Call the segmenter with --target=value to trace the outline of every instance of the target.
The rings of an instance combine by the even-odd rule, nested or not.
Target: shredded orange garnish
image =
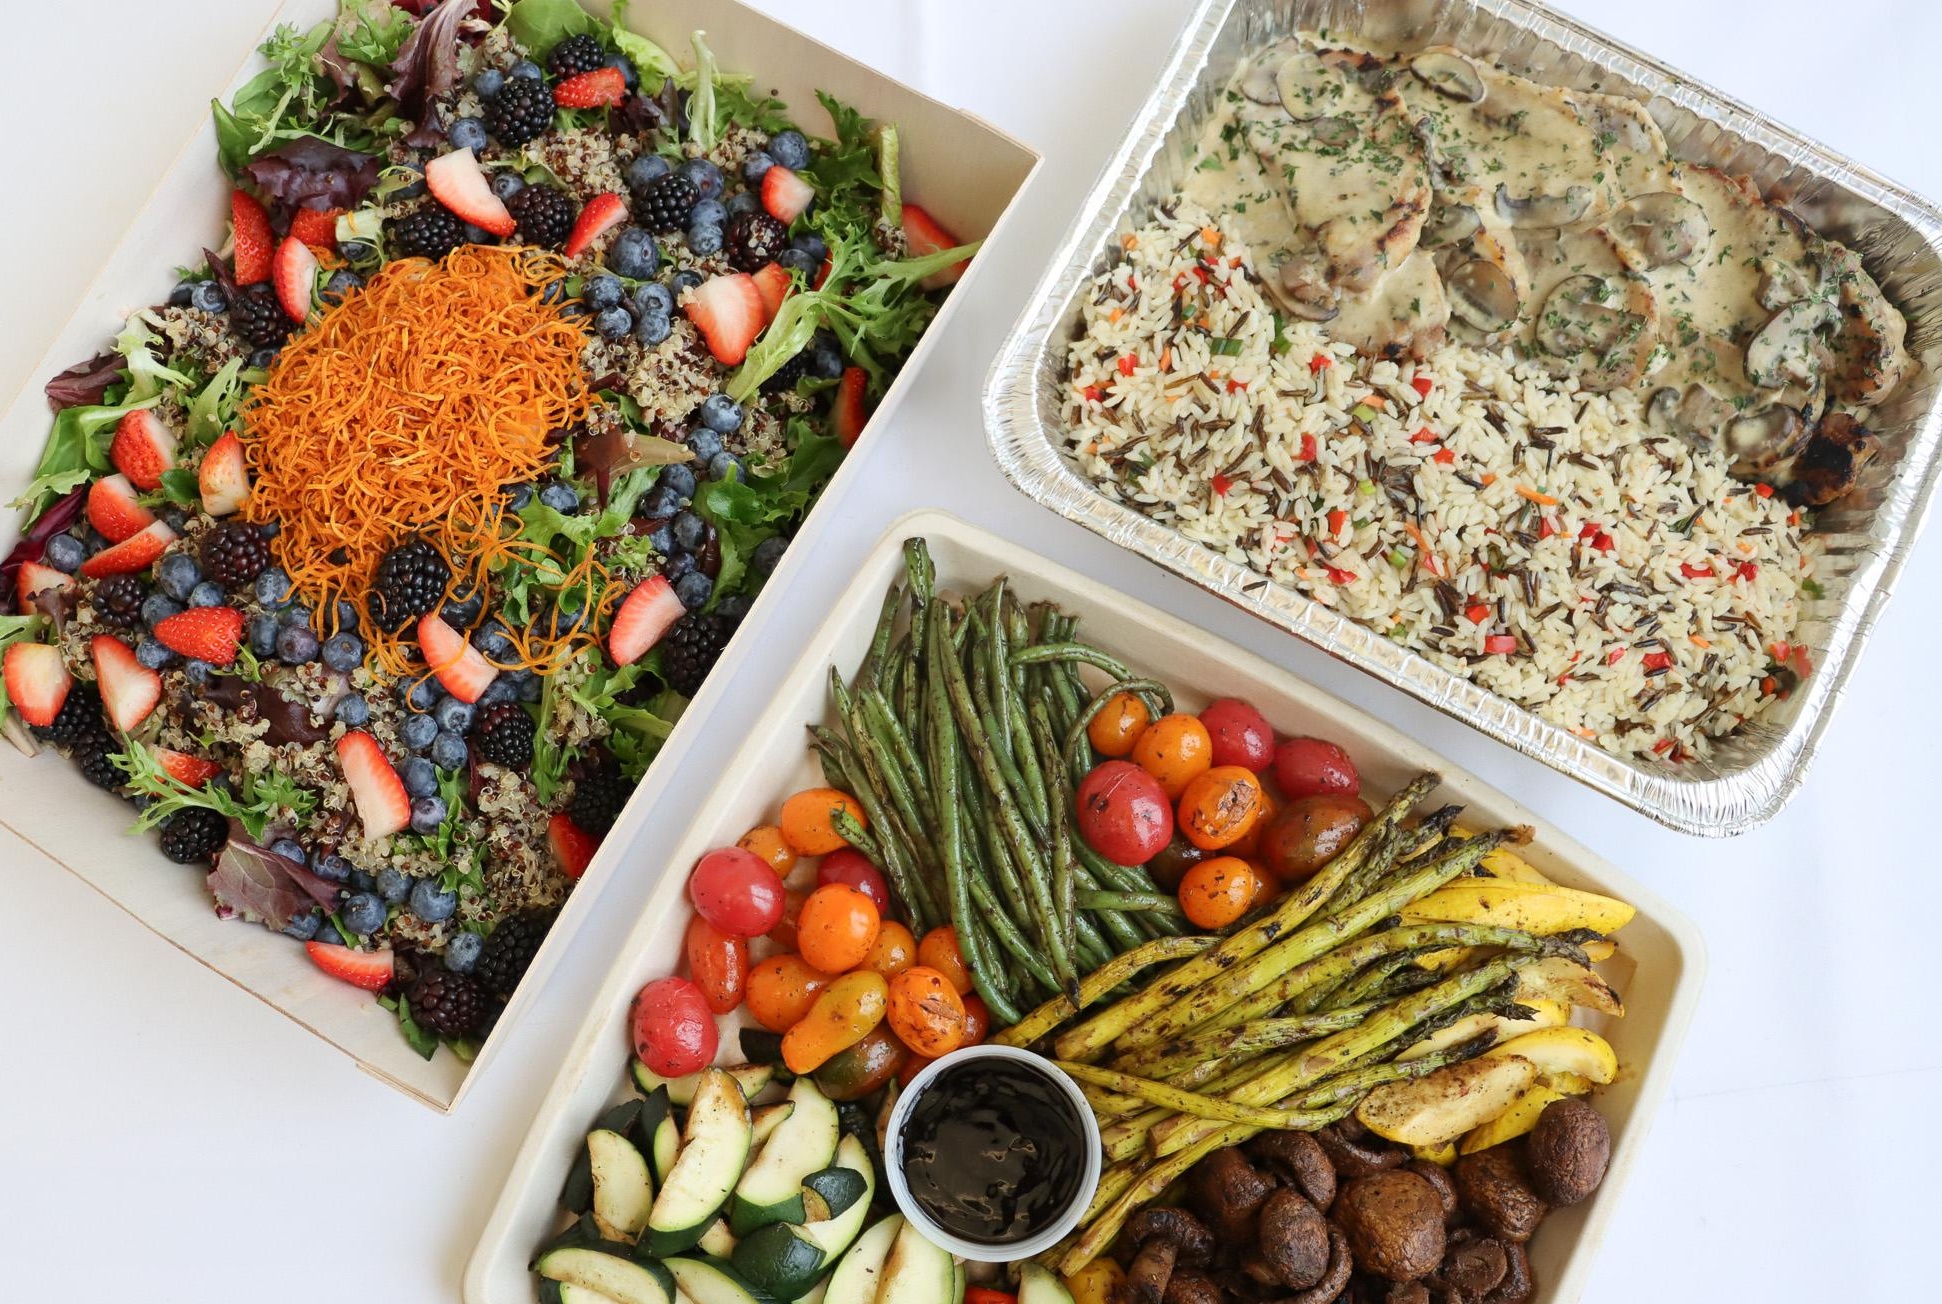
[[[1204,226],[1200,232],[1202,242],[1210,248],[1219,248],[1223,238],[1222,234],[1218,229],[1211,226]]]
[[[1121,241],[1122,249],[1129,251],[1137,247],[1139,243],[1137,235],[1130,233],[1122,234]]]
[[[1698,647],[1705,649],[1710,649],[1712,645],[1709,639],[1697,634],[1689,635],[1689,642]]]
[[[564,274],[557,257],[542,250],[466,245],[437,264],[415,258],[392,262],[293,340],[247,403],[242,437],[254,480],[243,514],[254,522],[278,521],[277,558],[329,630],[338,598],[347,597],[361,606],[382,555],[414,534],[430,538],[453,566],[453,593],[466,593],[512,559],[542,566],[549,553],[513,538],[517,526],[503,517],[502,490],[535,478],[553,461],[555,436],[583,419],[594,403],[581,361],[586,332],[539,299],[538,288]],[[367,630],[376,664],[396,675],[423,673],[389,632]],[[570,640],[543,641],[515,632],[520,666],[554,665]],[[591,561],[567,571],[556,562],[547,586],[597,598]],[[575,639],[586,641],[590,618]]]
[[[1531,502],[1541,506],[1548,506],[1557,505],[1559,500],[1555,497],[1520,484],[1515,486],[1518,495]]]

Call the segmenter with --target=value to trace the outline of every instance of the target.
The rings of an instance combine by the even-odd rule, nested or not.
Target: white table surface
[[[695,759],[666,791],[664,832],[644,841],[501,1056],[455,1117],[440,1117],[357,1070],[348,1059],[168,946],[37,853],[0,832],[0,1048],[0,1299],[417,1303],[455,1299],[458,1274],[555,1064],[684,819],[710,778],[704,757],[726,754],[855,558],[908,506],[938,504],[1178,612],[1405,728],[1549,816],[1688,910],[1710,943],[1711,977],[1668,1099],[1608,1239],[1587,1301],[1937,1299],[1930,1261],[1942,1168],[1942,1064],[1928,998],[1942,897],[1927,807],[1938,773],[1935,611],[1942,606],[1942,540],[1930,539],[1908,569],[1803,796],[1767,828],[1725,844],[1674,835],[1040,511],[1010,489],[988,459],[976,401],[989,359],[1170,47],[1186,7],[1180,0],[989,0],[970,6],[872,0],[760,0],[775,15],[1021,136],[1048,158],[1016,224],[886,439],[876,442],[829,538],[829,563],[768,619],[745,698],[723,705]],[[0,80],[0,117],[14,132],[0,214],[7,328],[0,340],[0,393],[22,383],[104,255],[257,33],[269,0],[93,0],[6,6],[10,72]],[[1933,71],[1942,18],[1932,0],[1569,0],[1562,7],[1931,195],[1942,195],[1942,87]],[[185,232],[172,264],[204,238]]]

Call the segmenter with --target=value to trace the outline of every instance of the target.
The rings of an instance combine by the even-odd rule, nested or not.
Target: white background
[[[441,1117],[361,1073],[344,1057],[163,943],[29,847],[0,840],[0,1252],[6,1301],[451,1301],[464,1259],[565,1043],[696,800],[792,653],[870,542],[907,507],[941,504],[1203,624],[1408,730],[1555,820],[1691,912],[1711,946],[1711,977],[1669,1098],[1614,1223],[1587,1300],[1933,1300],[1942,1068],[1933,1019],[1934,932],[1942,918],[1932,827],[1942,695],[1936,689],[1942,541],[1930,540],[1909,568],[1801,798],[1765,829],[1724,844],[1673,835],[1036,509],[1010,489],[988,460],[976,400],[990,358],[1167,53],[1187,8],[1181,0],[982,0],[972,5],[864,0],[760,0],[764,8],[896,76],[978,113],[1042,150],[1048,162],[925,375],[847,495],[821,561],[767,610],[744,696],[723,705],[636,852],[538,1001],[456,1117]],[[90,0],[8,4],[0,109],[11,143],[0,205],[6,331],[0,338],[0,393],[25,382],[57,326],[257,34],[270,0]],[[1929,0],[1569,0],[1560,7],[1930,195],[1941,195],[1941,10]],[[212,237],[188,230],[155,259],[171,266]]]

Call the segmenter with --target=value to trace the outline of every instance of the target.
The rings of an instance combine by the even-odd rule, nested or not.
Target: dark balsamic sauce
[[[1081,1120],[1067,1095],[1041,1071],[1021,1063],[998,1059],[979,1059],[947,1068],[926,1087],[909,1112],[901,1140],[901,1165],[912,1198],[940,1228],[967,1241],[987,1246],[1020,1242],[1055,1221],[1077,1197],[1085,1151]]]

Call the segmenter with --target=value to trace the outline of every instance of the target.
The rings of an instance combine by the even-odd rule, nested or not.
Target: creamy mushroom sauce
[[[1785,483],[1796,500],[1817,506],[1846,491],[1879,444],[1858,422],[1914,369],[1904,346],[1906,323],[1853,253],[1718,169],[1676,161],[1649,113],[1629,98],[1544,85],[1442,46],[1402,55],[1350,48],[1305,35],[1275,42],[1240,66],[1204,136],[1185,196],[1228,219],[1255,254],[1257,273],[1282,308],[1371,356],[1426,358],[1449,339],[1516,350],[1595,391],[1638,390],[1654,427],[1725,453],[1736,475]]]

